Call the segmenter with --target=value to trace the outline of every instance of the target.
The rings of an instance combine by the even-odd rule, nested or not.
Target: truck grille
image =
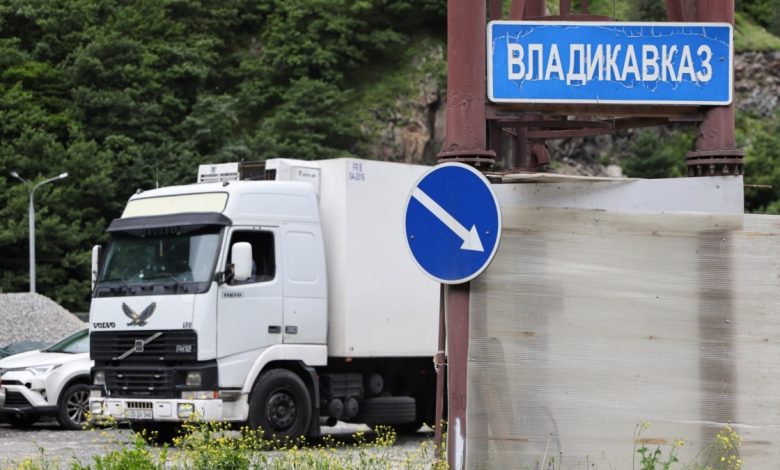
[[[105,369],[106,387],[111,397],[173,398],[175,394],[174,369],[161,369],[157,370],[145,368],[141,369],[110,368]]]
[[[130,409],[145,410],[149,410],[153,409],[153,404],[154,403],[150,402],[127,401],[126,404],[126,408]]]
[[[197,359],[197,333],[193,330],[161,330],[157,331],[132,331],[94,332],[90,333],[90,354],[92,359],[99,362],[110,362],[119,361],[123,364],[146,362],[172,362],[193,361]],[[161,333],[158,337],[148,341],[153,335]],[[127,354],[130,349],[134,351]],[[123,359],[118,359],[124,355]]]

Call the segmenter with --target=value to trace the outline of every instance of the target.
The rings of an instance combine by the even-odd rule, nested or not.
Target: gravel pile
[[[0,347],[12,343],[23,341],[37,341],[54,342],[78,330],[86,327],[85,323],[52,300],[40,294],[24,293],[13,293],[11,294],[0,294]]]

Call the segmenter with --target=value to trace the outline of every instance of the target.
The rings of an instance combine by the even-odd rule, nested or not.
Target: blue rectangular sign
[[[492,21],[488,27],[488,96],[491,101],[499,103],[573,103],[606,104],[709,105],[726,105],[732,102],[733,64],[733,27],[726,23],[661,23]]]

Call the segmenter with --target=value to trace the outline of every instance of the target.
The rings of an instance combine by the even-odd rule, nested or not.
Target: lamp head
[[[11,170],[10,175],[15,178],[20,178],[20,177],[16,171],[12,171]]]
[[[67,172],[65,172],[57,176],[58,179],[63,179],[69,176]]]

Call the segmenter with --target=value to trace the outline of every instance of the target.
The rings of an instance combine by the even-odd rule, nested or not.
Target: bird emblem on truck
[[[132,320],[126,326],[145,326],[147,323],[147,319],[154,313],[156,306],[156,302],[153,302],[143,310],[140,314],[136,312],[130,307],[125,303],[122,304],[122,309],[124,313],[127,317]]]

